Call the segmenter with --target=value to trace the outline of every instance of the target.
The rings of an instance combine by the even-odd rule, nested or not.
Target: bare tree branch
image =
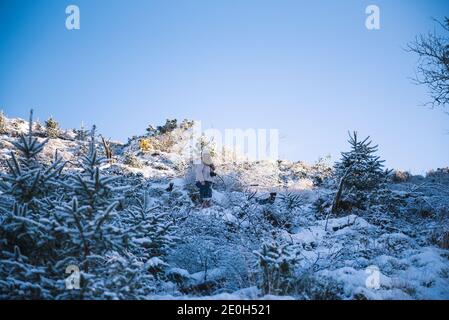
[[[415,77],[413,79],[416,84],[428,86],[431,101],[425,104],[433,108],[439,107],[446,108],[449,104],[449,18],[446,17],[443,22],[435,20],[444,32],[439,33],[435,30],[424,35],[417,36],[414,41],[408,44],[406,51],[414,53],[418,55],[418,63]]]

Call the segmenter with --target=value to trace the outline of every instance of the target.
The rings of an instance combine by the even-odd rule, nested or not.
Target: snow
[[[140,151],[138,141],[144,136],[132,138],[127,144],[114,142],[114,160],[97,165],[102,178],[99,189],[94,192],[95,178],[86,174],[86,165],[78,161],[88,148],[88,141],[77,141],[70,130],[62,131],[62,138],[48,140],[38,159],[48,169],[56,151],[63,161],[69,161],[63,171],[64,178],[41,182],[50,195],[38,193],[35,205],[43,209],[37,214],[22,205],[13,209],[14,201],[20,204],[19,195],[3,187],[0,192],[0,244],[7,249],[0,251],[0,299],[18,298],[78,298],[64,289],[65,268],[69,265],[81,266],[85,260],[93,267],[83,275],[93,288],[91,299],[217,299],[221,300],[334,298],[341,299],[449,299],[449,251],[444,239],[449,235],[449,172],[445,169],[435,170],[425,177],[412,176],[406,181],[398,183],[390,182],[373,196],[388,194],[388,201],[364,208],[344,210],[337,215],[317,211],[315,204],[320,199],[331,200],[336,190],[332,180],[332,168],[322,161],[309,165],[303,162],[269,161],[251,162],[238,157],[218,157],[217,170],[220,175],[214,186],[212,208],[200,209],[193,199],[198,191],[189,175],[189,133],[178,128],[169,134],[175,143],[163,150]],[[295,290],[286,292],[277,291],[265,292],[261,284],[263,273],[257,253],[266,242],[278,245],[291,245],[298,254],[287,278],[295,283]],[[27,133],[27,121],[6,118],[7,134],[0,137],[0,161],[2,177],[10,173],[5,164],[14,148],[18,133]],[[142,163],[142,167],[136,168],[124,163],[124,153],[130,153]],[[89,191],[94,193],[97,218],[89,219]],[[372,270],[379,270],[379,287],[370,287],[367,282]],[[299,195],[301,201],[290,208],[283,195]],[[263,204],[259,200],[267,198],[269,192],[278,192],[273,204]],[[102,215],[115,200],[119,204],[103,222]],[[86,240],[92,251],[87,258],[79,248]],[[31,170],[19,177],[20,181],[32,181],[26,177],[35,177],[36,171]],[[46,256],[44,248],[57,246],[58,250]],[[80,174],[86,186],[73,180],[74,174]],[[273,270],[287,255],[274,259]],[[80,202],[74,212],[73,197]],[[97,141],[99,155],[103,154],[101,144]],[[46,140],[40,131],[38,142]],[[57,243],[62,234],[65,243]],[[23,245],[24,241],[30,241],[30,246]],[[166,190],[171,182],[174,188]],[[57,261],[50,260],[61,254]]]
[[[241,289],[231,293],[224,293],[208,296],[185,296],[161,295],[152,295],[148,297],[148,299],[155,300],[192,300],[294,300],[294,297],[288,296],[261,295],[260,290],[256,287],[250,287]]]
[[[149,259],[146,263],[147,267],[158,267],[158,266],[166,264],[159,258],[157,257],[153,257]]]

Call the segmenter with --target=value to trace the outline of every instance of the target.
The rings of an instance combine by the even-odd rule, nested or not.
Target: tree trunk
[[[334,199],[331,211],[333,214],[337,213],[340,206],[340,203],[344,185],[352,167],[352,166],[348,168],[340,180],[338,189]]]

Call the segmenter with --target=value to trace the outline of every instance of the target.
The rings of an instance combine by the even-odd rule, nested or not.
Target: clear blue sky
[[[26,118],[31,107],[42,121],[52,115],[65,127],[78,127],[81,122],[97,125],[102,133],[114,139],[124,140],[129,136],[143,133],[148,123],[161,124],[168,118],[188,118],[202,121],[206,128],[279,128],[281,137],[280,154],[284,159],[311,161],[329,153],[337,160],[340,151],[347,149],[347,130],[358,130],[361,135],[371,135],[389,166],[418,172],[449,165],[449,115],[420,106],[427,100],[426,88],[415,86],[409,79],[414,73],[416,57],[402,50],[415,35],[435,28],[432,19],[449,15],[448,0],[418,1],[381,1],[191,0],[176,1],[170,0],[114,0],[0,0],[0,107],[9,116]],[[365,28],[365,6],[376,3],[381,9],[381,30],[370,31]],[[81,12],[81,30],[69,31],[65,29],[65,7],[70,4],[78,5]]]

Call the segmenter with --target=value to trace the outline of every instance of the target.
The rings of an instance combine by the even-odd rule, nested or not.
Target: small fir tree
[[[51,116],[45,123],[46,133],[48,138],[58,138],[60,134],[60,132],[59,123],[52,118]]]
[[[268,242],[264,242],[259,250],[254,252],[258,258],[258,263],[261,273],[261,279],[260,286],[263,294],[270,294],[281,295],[288,294],[293,287],[295,278],[294,273],[295,266],[299,261],[299,250],[297,246],[286,242],[270,241]]]
[[[388,172],[383,169],[383,164],[384,160],[380,160],[380,157],[375,154],[378,150],[378,146],[373,144],[369,136],[362,140],[358,140],[357,132],[353,132],[353,134],[349,134],[349,143],[352,149],[347,152],[342,152],[342,157],[340,161],[335,164],[335,172],[338,183],[338,188],[333,203],[332,212],[336,212],[340,209],[343,192],[347,191],[346,197],[354,198],[350,201],[356,204],[364,201],[366,197],[367,193],[379,188],[386,179]]]

